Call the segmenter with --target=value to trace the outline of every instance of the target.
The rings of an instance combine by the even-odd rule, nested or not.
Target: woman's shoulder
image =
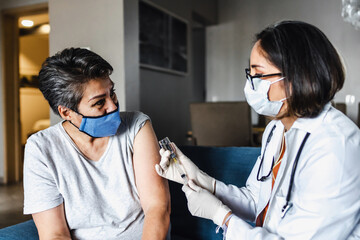
[[[128,112],[120,112],[121,122],[120,126],[118,130],[118,136],[124,136],[124,134],[128,136],[131,140],[132,143],[136,135],[145,124],[146,122],[150,120],[149,116],[141,112],[137,111],[130,111]]]
[[[49,144],[49,142],[58,141],[63,135],[61,132],[62,128],[61,124],[63,123],[61,122],[58,123],[47,128],[43,130],[37,132],[31,135],[27,140],[26,145],[30,145],[34,144],[39,145]]]
[[[25,162],[31,162],[33,165],[36,162],[52,162],[53,156],[59,155],[59,150],[63,147],[66,140],[62,131],[66,132],[62,128],[61,123],[56,124],[45,129],[37,132],[31,135],[27,140],[25,147],[24,156]]]
[[[312,136],[309,141],[313,147],[317,147],[318,150],[322,149],[325,151],[331,152],[329,149],[339,151],[345,151],[349,149],[359,149],[360,143],[360,131],[356,124],[344,114],[336,109],[331,107],[326,113],[324,117],[321,120],[320,124],[317,124],[312,130],[311,134]]]
[[[360,139],[360,130],[352,120],[344,114],[338,110],[334,108],[329,104],[325,106],[323,111],[317,116],[313,118],[298,118],[292,127],[299,129],[303,131],[310,132],[312,136],[318,136],[324,140],[327,139],[338,139],[338,141],[344,141],[344,139]]]
[[[347,116],[338,110],[332,107],[331,107],[324,118],[321,125],[317,128],[315,132],[318,132],[330,137],[330,136],[334,136],[346,138],[360,139],[360,131],[359,129],[353,121]]]
[[[147,115],[139,111],[127,111],[125,112],[120,112],[120,115],[122,124],[129,126],[133,126],[134,124],[144,122],[151,119],[150,118],[148,115]]]

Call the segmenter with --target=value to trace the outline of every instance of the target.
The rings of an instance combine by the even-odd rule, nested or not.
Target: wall
[[[174,1],[158,0],[152,0],[151,2],[171,13],[183,19],[188,22],[188,67],[189,71],[187,75],[179,75],[152,70],[144,68],[140,68],[140,110],[149,115],[152,120],[155,131],[159,139],[167,136],[173,141],[180,145],[185,144],[186,138],[186,132],[191,129],[189,111],[189,103],[197,99],[193,92],[194,81],[192,65],[192,35],[193,19],[192,15],[194,12],[202,18],[206,22],[213,24],[217,22],[217,1],[199,0],[195,1],[189,0],[178,0]]]
[[[243,91],[245,80],[244,68],[247,67],[254,34],[260,31],[269,24],[285,19],[300,20],[308,22],[320,28],[334,45],[343,58],[347,69],[347,77],[343,88],[335,97],[335,102],[345,102],[345,96],[348,94],[355,95],[356,99],[356,104],[347,106],[347,111],[350,118],[355,121],[357,118],[357,106],[360,99],[360,84],[359,80],[360,72],[360,50],[359,46],[360,38],[360,31],[355,30],[350,24],[343,21],[341,15],[342,4],[340,0],[305,0],[301,1],[295,0],[259,0],[255,1],[249,0],[221,0],[219,3],[219,25],[208,27],[207,32],[207,100],[210,101],[222,100],[226,101],[239,100],[246,100]]]
[[[113,66],[114,70],[110,78],[114,81],[117,96],[119,100],[120,109],[125,109],[126,104],[125,99],[124,61],[124,23],[123,0],[109,0],[105,1],[89,0],[79,0],[75,1],[69,0],[49,0],[49,13],[51,29],[50,36],[50,56],[61,50],[68,47],[88,47],[108,61]],[[51,124],[57,122],[61,119],[51,112]]]
[[[126,101],[126,110],[140,110],[140,84],[139,53],[139,26],[138,5],[138,1],[130,0],[124,0],[124,34],[125,38],[124,40],[125,48],[124,46],[125,62],[124,66],[125,68],[125,75],[126,83],[125,81]]]
[[[1,183],[4,176],[4,171],[5,153],[4,149],[5,145],[4,124],[5,126],[3,111],[4,113],[4,105],[7,104],[3,101],[1,101],[0,108],[0,183]],[[0,4],[0,11],[15,8],[21,7],[34,4],[46,3],[48,1],[46,0],[13,0],[9,1],[1,1]],[[0,99],[3,99],[4,93],[4,89],[3,68],[3,64],[1,64],[0,67]],[[2,38],[0,38],[0,54],[2,55],[3,51]],[[0,28],[2,31],[2,20],[0,17]]]
[[[20,37],[19,49],[20,49],[19,63],[20,73],[22,75],[38,75],[40,69],[43,62],[49,55],[49,39],[48,35],[29,35]]]

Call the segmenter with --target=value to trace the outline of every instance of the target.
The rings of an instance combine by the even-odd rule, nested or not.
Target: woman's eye
[[[112,89],[110,92],[110,96],[114,96],[115,94],[115,89]]]
[[[114,89],[110,94],[110,96],[113,100],[114,99],[116,98],[116,94]]]
[[[104,104],[105,103],[105,99],[100,99],[102,100],[97,101],[94,105],[100,106]]]

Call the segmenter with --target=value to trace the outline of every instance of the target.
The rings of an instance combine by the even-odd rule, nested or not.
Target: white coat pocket
[[[272,199],[271,205],[268,211],[267,216],[265,220],[265,226],[270,229],[277,229],[279,224],[282,220],[282,209],[283,207],[286,203],[286,197],[284,196],[274,196],[273,201]],[[290,208],[286,214],[291,214],[292,210],[291,212],[292,208],[291,210]]]

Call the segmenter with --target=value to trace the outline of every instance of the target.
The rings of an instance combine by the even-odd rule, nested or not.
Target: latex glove
[[[198,186],[192,181],[190,180],[187,185],[183,185],[182,189],[186,196],[188,203],[188,208],[191,214],[195,216],[212,220],[216,225],[222,226],[224,220],[226,216],[231,210],[225,205],[214,195],[208,191]]]
[[[192,180],[198,185],[212,193],[214,193],[215,189],[215,179],[211,177],[202,171],[187,157],[180,151],[174,143],[171,144],[177,156],[178,161],[180,162],[180,166],[183,170],[187,176],[187,178]],[[183,184],[184,182],[179,173],[175,165],[176,163],[170,159],[170,151],[162,149],[160,149],[161,160],[160,163],[155,165],[155,169],[159,175],[172,181],[179,182],[177,183]]]

